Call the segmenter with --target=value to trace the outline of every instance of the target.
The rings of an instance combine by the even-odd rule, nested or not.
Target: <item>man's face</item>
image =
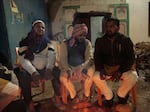
[[[110,21],[106,23],[106,34],[111,37],[115,35],[119,30],[119,27],[112,21]]]
[[[38,22],[40,23],[36,23],[33,28],[33,32],[38,36],[40,37],[44,35],[45,33],[45,27],[44,23]]]
[[[86,35],[86,33],[82,33],[75,38],[78,40],[80,40],[86,38],[87,33]]]

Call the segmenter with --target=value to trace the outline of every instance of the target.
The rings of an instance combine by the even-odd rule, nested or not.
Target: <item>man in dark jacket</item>
[[[123,82],[121,84],[117,91],[117,95],[119,100],[118,104],[125,104],[127,103],[128,95],[129,92],[136,83],[138,78],[137,73],[134,67],[133,67],[135,60],[135,58],[132,40],[124,35],[119,33],[119,26],[120,24],[118,19],[113,18],[109,18],[106,22],[105,33],[103,36],[103,37],[97,39],[95,43],[95,49],[94,53],[95,67],[96,71],[94,75],[93,80],[97,87],[100,89],[106,100],[105,101],[105,106],[109,106],[109,107],[113,105],[113,101],[114,95],[111,89],[108,85],[106,81],[106,80],[111,79],[111,80],[116,82],[120,80]]]

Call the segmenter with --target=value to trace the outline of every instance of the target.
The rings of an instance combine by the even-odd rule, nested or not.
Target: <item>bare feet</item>
[[[66,110],[66,105],[62,103],[62,102],[59,96],[54,96],[54,98],[55,106],[60,110]]]

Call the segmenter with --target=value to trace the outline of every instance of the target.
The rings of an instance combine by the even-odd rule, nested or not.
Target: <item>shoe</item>
[[[106,107],[112,107],[113,105],[113,99],[109,100],[107,100],[103,101],[103,105]]]
[[[113,101],[115,94],[114,96],[114,92],[113,95],[112,99],[108,100],[104,100],[103,103],[104,106],[106,107],[110,107],[111,108],[112,107],[114,103]]]
[[[127,104],[127,103],[129,96],[129,95],[124,96],[126,97],[121,97],[117,95],[118,97],[118,101],[119,99],[118,104]]]

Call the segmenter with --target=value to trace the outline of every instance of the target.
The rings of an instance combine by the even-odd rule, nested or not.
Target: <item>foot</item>
[[[34,105],[34,102],[32,101],[31,100],[28,106],[27,105],[27,110],[30,112],[36,112]]]
[[[53,101],[56,107],[60,110],[66,110],[66,105],[61,102],[63,101],[61,101],[59,96],[55,96]]]
[[[79,97],[77,96],[76,96],[70,101],[74,104],[81,102],[80,101]]]
[[[80,103],[76,103],[72,104],[72,108],[74,109],[78,109],[87,108],[92,106],[92,103],[88,102],[78,102]]]
[[[115,107],[115,112],[135,112],[133,106],[126,104],[117,104]]]
[[[58,109],[64,111],[62,110],[66,110],[66,105],[62,103],[58,103],[60,104],[56,104],[56,106]]]
[[[112,111],[112,108],[109,107],[102,107],[102,109],[104,112],[114,112],[114,111]],[[115,111],[115,112],[118,112],[118,111]],[[120,112],[120,111],[119,111]]]
[[[82,102],[89,102],[89,97],[87,97],[84,95],[82,99]]]
[[[113,105],[113,100],[104,100],[103,102],[103,106],[106,107],[112,107]]]

